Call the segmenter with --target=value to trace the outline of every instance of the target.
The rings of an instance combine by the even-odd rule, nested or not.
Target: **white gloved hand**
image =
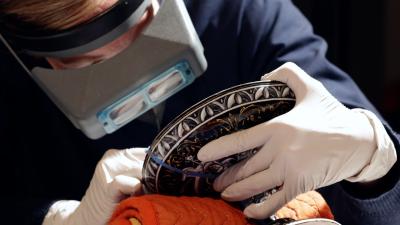
[[[281,207],[299,194],[338,182],[346,179],[353,182],[365,182],[377,179],[385,175],[396,161],[396,153],[393,143],[378,118],[372,113],[366,110],[357,109],[351,110],[347,108],[331,95],[320,82],[311,77],[293,63],[287,63],[276,70],[266,75],[261,79],[268,80],[276,80],[286,83],[294,92],[296,96],[296,105],[292,110],[285,114],[246,130],[222,137],[207,144],[198,152],[198,158],[202,161],[210,161],[255,148],[260,148],[256,155],[231,167],[218,177],[214,183],[214,190],[222,192],[222,198],[231,201],[239,201],[279,186],[281,189],[259,204],[252,204],[244,210],[246,216],[259,219],[268,217]]]
[[[93,177],[85,194],[81,201],[58,201],[51,206],[43,222],[43,225],[104,225],[108,222],[116,206],[120,201],[128,196],[140,194],[141,190],[141,185],[140,180],[142,176],[142,167],[147,148],[133,148],[124,150],[108,150],[104,155],[97,165]]]

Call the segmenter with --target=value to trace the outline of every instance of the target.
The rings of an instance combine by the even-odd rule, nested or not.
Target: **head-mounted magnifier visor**
[[[112,133],[168,98],[191,83],[206,70],[207,64],[203,52],[203,48],[198,37],[182,0],[168,0],[163,2],[158,12],[151,22],[129,47],[114,57],[100,63],[77,69],[55,70],[39,66],[27,67],[23,63],[13,49],[22,50],[30,54],[49,57],[67,57],[86,52],[102,46],[115,39],[133,27],[140,19],[149,6],[151,0],[122,0],[105,13],[88,22],[67,30],[59,32],[13,32],[13,29],[1,29],[2,40],[9,46],[10,50],[28,71],[32,77],[69,119],[90,138],[96,139],[108,133]]]

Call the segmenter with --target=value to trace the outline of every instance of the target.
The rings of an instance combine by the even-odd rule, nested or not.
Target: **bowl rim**
[[[178,115],[165,126],[155,137],[149,148],[152,149],[152,147],[157,146],[166,134],[178,125],[191,114],[196,110],[200,109],[206,106],[212,102],[214,102],[213,99],[217,99],[235,93],[239,91],[246,90],[246,88],[255,88],[258,86],[271,86],[275,85],[282,86],[289,86],[282,82],[270,80],[264,80],[262,81],[258,81],[250,82],[233,86],[215,93],[205,98],[191,106]],[[293,98],[288,98],[290,97],[284,98],[283,97],[279,99],[281,100],[296,101],[295,97]]]

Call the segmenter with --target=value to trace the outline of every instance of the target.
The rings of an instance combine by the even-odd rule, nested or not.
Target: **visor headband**
[[[40,56],[53,57],[68,57],[84,53],[100,47],[112,41],[127,31],[138,23],[147,9],[151,4],[151,0],[119,0],[114,6],[104,13],[83,24],[62,31],[58,31],[19,29],[15,27],[13,29],[1,28],[1,33],[12,45],[29,54]]]

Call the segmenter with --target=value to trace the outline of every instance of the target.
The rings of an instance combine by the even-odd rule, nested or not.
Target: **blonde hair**
[[[88,12],[94,11],[99,1],[102,2],[106,0],[2,0],[0,4],[0,13],[6,15],[10,15],[16,18],[20,21],[32,24],[48,29],[55,29],[59,30],[66,29],[82,22],[83,18],[87,18]]]

